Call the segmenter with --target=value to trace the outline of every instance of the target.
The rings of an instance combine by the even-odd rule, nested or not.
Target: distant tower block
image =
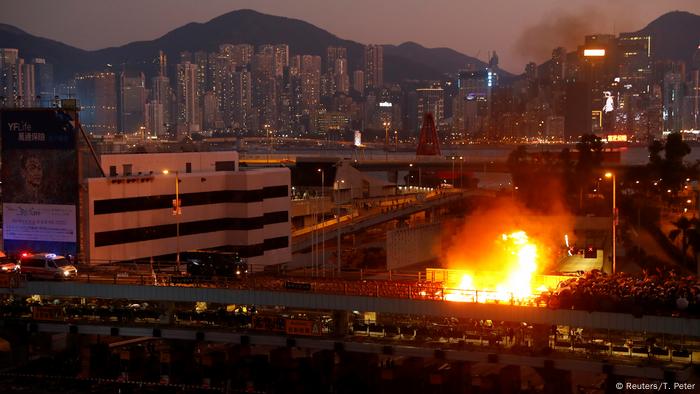
[[[441,155],[438,136],[434,121],[433,114],[429,112],[424,114],[423,124],[420,132],[419,141],[416,155],[437,156]]]

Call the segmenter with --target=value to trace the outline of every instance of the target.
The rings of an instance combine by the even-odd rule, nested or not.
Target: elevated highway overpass
[[[210,303],[273,306],[313,310],[367,311],[418,316],[433,316],[514,322],[524,322],[546,326],[558,325],[600,330],[639,332],[649,334],[677,336],[687,338],[700,338],[700,318],[649,315],[635,316],[623,313],[556,309],[534,306],[502,304],[488,304],[444,301],[440,294],[441,288],[428,288],[415,285],[374,281],[307,280],[300,278],[253,278],[245,282],[154,285],[141,284],[130,278],[116,278],[112,280],[87,279],[83,277],[81,281],[59,282],[28,281],[19,283],[18,287],[0,288],[0,293],[19,295],[24,297],[39,295],[61,298],[89,298],[144,301],[177,302],[206,302]]]

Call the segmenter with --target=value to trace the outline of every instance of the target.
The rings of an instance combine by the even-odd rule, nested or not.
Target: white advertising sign
[[[38,204],[6,203],[3,206],[3,238],[9,240],[47,241],[52,242],[76,242],[76,207],[72,205]]]

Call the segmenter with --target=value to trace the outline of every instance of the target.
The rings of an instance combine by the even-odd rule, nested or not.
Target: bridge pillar
[[[473,392],[472,387],[472,382],[471,369],[472,363],[460,361],[457,361],[450,363],[450,371],[448,375],[445,388],[445,392],[460,394],[470,394]]]
[[[570,394],[573,392],[572,387],[572,380],[571,371],[558,369],[546,365],[544,368],[536,368],[536,370],[542,378],[544,383],[543,394]]]
[[[346,311],[334,311],[333,314],[334,323],[335,335],[340,337],[348,335],[349,327],[349,313]]]
[[[520,366],[512,365],[505,365],[496,372],[485,374],[487,375],[481,377],[481,384],[479,388],[479,393],[503,394],[521,392],[521,377]]]
[[[389,182],[395,184],[399,183],[398,182],[398,170],[396,169],[392,170],[387,171],[388,176],[387,177]]]
[[[87,378],[94,378],[107,377],[108,373],[111,373],[110,368],[111,354],[108,345],[103,343],[90,344],[92,345],[86,344],[80,348],[80,363],[81,369],[80,376]]]
[[[201,364],[203,373],[202,384],[205,385],[212,385],[221,386],[225,380],[226,376],[226,353],[220,350],[210,349],[202,352],[201,357]]]

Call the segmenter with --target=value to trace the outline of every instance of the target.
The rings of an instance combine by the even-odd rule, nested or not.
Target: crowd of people
[[[653,314],[667,315],[672,314],[691,316],[700,316],[700,284],[695,276],[680,276],[673,271],[663,272],[659,270],[648,272],[635,276],[624,273],[619,273],[608,275],[597,270],[593,270],[578,277],[572,278],[561,283],[556,290],[541,294],[539,301],[552,308],[561,309],[574,309],[596,311],[631,313],[638,316]]]

